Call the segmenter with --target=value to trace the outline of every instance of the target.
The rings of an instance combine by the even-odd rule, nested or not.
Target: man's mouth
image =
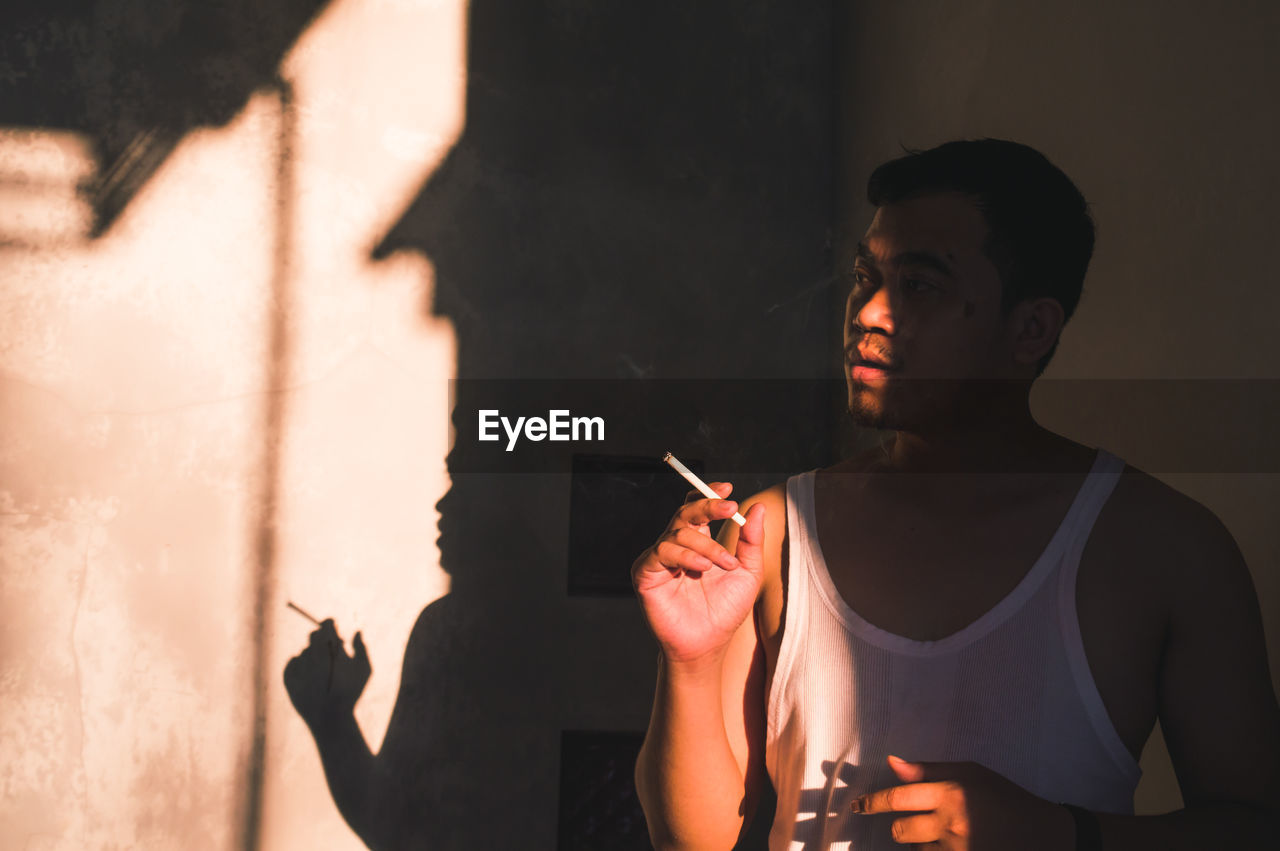
[[[898,366],[869,346],[860,346],[847,351],[847,362],[850,376],[856,380],[870,380],[883,379],[891,373],[897,370]]]
[[[845,348],[846,364],[850,376],[855,380],[876,379],[882,379],[892,372],[896,371],[900,365],[895,363],[879,350],[865,341],[858,344],[851,344]]]
[[[883,378],[895,370],[881,363],[858,358],[853,360],[850,365],[850,375],[855,379],[866,379]]]

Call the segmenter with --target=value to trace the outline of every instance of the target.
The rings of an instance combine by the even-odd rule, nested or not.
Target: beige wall
[[[89,240],[73,197],[20,204],[13,194],[0,198],[0,233],[16,238],[0,249],[0,589],[0,846],[25,849],[242,848],[253,711],[253,619],[261,526],[275,539],[274,582],[266,601],[266,749],[261,848],[362,848],[333,805],[309,734],[289,704],[280,679],[286,661],[304,646],[311,626],[284,608],[286,598],[336,622],[346,638],[362,629],[375,671],[356,713],[376,751],[390,714],[406,639],[420,609],[449,590],[435,546],[435,503],[447,489],[448,386],[455,367],[451,327],[425,317],[433,275],[425,258],[400,255],[375,265],[368,254],[460,132],[465,78],[465,4],[459,0],[337,0],[304,34],[280,70],[295,94],[291,136],[276,94],[261,92],[230,125],[189,135],[103,238]],[[85,159],[78,140],[20,128],[8,130],[0,164],[10,176],[34,167],[33,146],[55,152],[39,166],[70,186]],[[280,417],[278,467],[269,470],[264,420],[273,403]],[[271,321],[282,315],[283,358],[273,359]],[[265,475],[275,475],[275,517],[264,514]],[[286,197],[280,196],[282,142],[288,145]],[[274,367],[283,394],[265,394]]]
[[[256,186],[271,182],[274,118],[269,103],[257,102],[225,132],[191,137],[107,239],[3,252],[3,357],[0,387],[4,416],[3,654],[5,675],[0,700],[0,746],[5,754],[2,834],[28,848],[157,847],[192,830],[223,846],[233,828],[243,735],[250,708],[244,674],[248,551],[260,438],[256,429],[265,358],[263,283],[270,272],[270,202]]]
[[[1038,4],[998,0],[961,2],[844,3],[836,58],[840,71],[840,206],[859,234],[871,215],[865,201],[865,179],[874,166],[901,153],[900,143],[918,149],[958,137],[1006,137],[1036,146],[1072,177],[1092,204],[1099,238],[1083,298],[1045,378],[1280,378],[1280,342],[1273,330],[1280,300],[1272,269],[1280,175],[1274,140],[1280,135],[1280,112],[1271,105],[1280,77],[1274,34],[1280,31],[1280,6],[1263,2],[1085,2]],[[1274,524],[1280,478],[1270,472],[1165,473],[1147,435],[1204,429],[1203,422],[1125,422],[1106,410],[1071,410],[1046,410],[1045,425],[1084,442],[1103,445],[1210,507],[1231,529],[1252,569],[1264,614],[1274,683],[1280,670],[1280,533]],[[1182,805],[1162,741],[1157,734],[1144,753],[1139,812],[1165,811]],[[1210,433],[1245,434],[1258,425],[1242,421]]]

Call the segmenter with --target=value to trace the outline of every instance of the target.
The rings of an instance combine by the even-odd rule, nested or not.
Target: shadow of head
[[[248,0],[223,0],[213,4],[189,0],[19,0],[7,3],[0,33],[0,125],[68,130],[88,136],[99,166],[89,190],[96,216],[95,233],[102,233],[160,167],[184,135],[199,127],[222,127],[240,112],[255,92],[275,84],[281,59],[325,6],[328,0],[281,0],[266,4]]]
[[[707,319],[724,315],[731,294],[797,278],[797,256],[813,264],[798,273],[808,277],[821,253],[779,233],[812,230],[819,244],[826,227],[826,175],[828,129],[823,92],[830,88],[823,26],[783,9],[746,9],[727,0],[694,4],[665,0],[624,11],[609,4],[477,0],[470,5],[465,127],[456,145],[372,251],[375,260],[405,249],[424,253],[435,267],[435,290],[424,311],[450,318],[459,332],[459,378],[501,375],[636,377],[630,368],[696,348],[703,375],[739,369],[742,329]],[[790,56],[785,72],[764,79],[757,72],[771,56]],[[757,319],[763,325],[778,325],[777,315]]]

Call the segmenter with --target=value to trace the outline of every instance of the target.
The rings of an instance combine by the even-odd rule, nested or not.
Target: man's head
[[[1055,352],[1059,331],[1075,310],[1093,248],[1094,230],[1085,200],[1069,179],[1037,151],[1018,143],[987,139],[952,142],[888,162],[875,169],[868,182],[868,200],[878,208],[874,221],[841,271],[851,280],[845,327],[846,359],[856,368],[859,350],[894,367],[884,374],[855,368],[850,377],[850,409],[864,426],[910,429],[947,415],[970,416],[981,410],[959,410],[975,398],[976,381],[987,379],[1027,390]]]

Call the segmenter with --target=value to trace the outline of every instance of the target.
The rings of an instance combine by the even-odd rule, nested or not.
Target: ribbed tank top
[[[1090,672],[1081,639],[1075,604],[1076,575],[1086,540],[1123,467],[1124,461],[1102,449],[1050,543],[1016,587],[990,610],[958,632],[936,641],[918,641],[884,631],[864,620],[836,591],[818,542],[814,506],[814,470],[787,480],[788,577],[784,632],[767,703],[766,764],[778,798],[770,849],[900,849],[888,832],[896,814],[854,815],[848,809],[854,796],[903,783],[885,763],[890,752],[910,761],[977,761],[1046,800],[1072,803],[1097,811],[1131,814],[1140,769],[1111,723]]]

